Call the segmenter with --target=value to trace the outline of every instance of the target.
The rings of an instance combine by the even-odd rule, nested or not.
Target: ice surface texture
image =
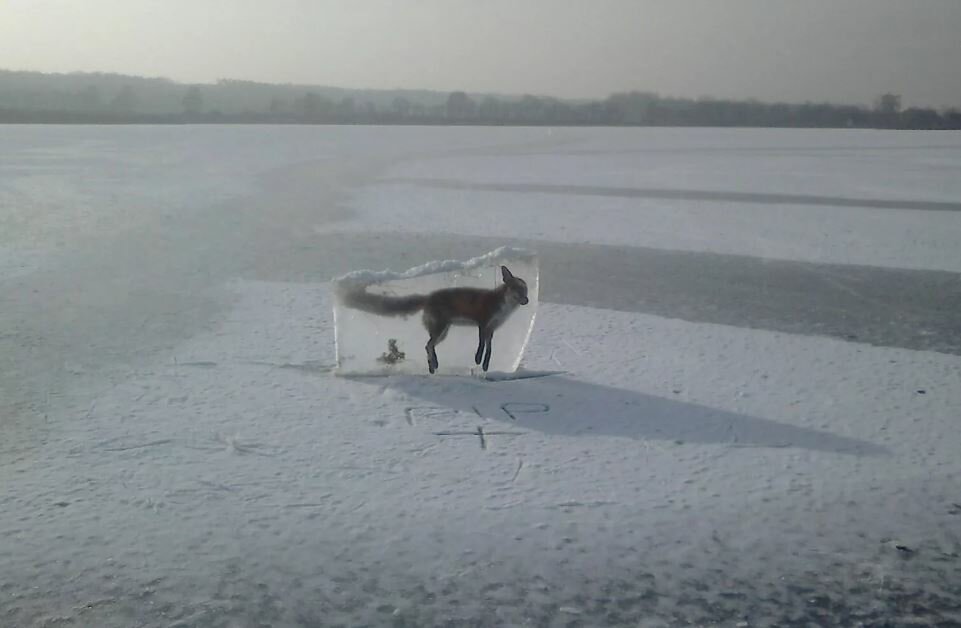
[[[406,316],[382,316],[347,307],[345,297],[362,291],[397,297],[425,294],[444,288],[465,287],[492,289],[501,283],[500,265],[507,266],[514,275],[525,280],[528,286],[528,303],[517,308],[494,332],[489,371],[514,372],[518,368],[532,331],[538,305],[539,266],[536,255],[532,251],[503,247],[484,255],[465,261],[433,261],[403,272],[381,271],[356,271],[333,280],[334,308],[337,372],[341,374],[426,374],[428,370],[425,346],[429,336],[419,311]],[[473,359],[478,343],[478,330],[475,324],[454,324],[436,349],[439,360],[438,374],[467,375],[482,372]]]

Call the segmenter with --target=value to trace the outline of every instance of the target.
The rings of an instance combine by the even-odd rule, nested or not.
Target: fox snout
[[[530,302],[527,296],[521,296],[518,302],[522,305],[526,305]]]

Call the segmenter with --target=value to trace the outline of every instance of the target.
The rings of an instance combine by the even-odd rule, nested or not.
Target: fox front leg
[[[479,333],[479,342],[477,350],[475,354],[475,364],[480,365],[484,354],[485,343],[486,339],[486,328],[482,325],[478,327]]]
[[[484,357],[483,364],[483,369],[486,373],[488,370],[492,349],[492,343],[493,331],[489,331],[486,335],[486,353]]]
[[[438,366],[435,348],[435,343],[432,337],[427,343],[425,348],[427,353],[428,369],[431,374],[433,374]]]

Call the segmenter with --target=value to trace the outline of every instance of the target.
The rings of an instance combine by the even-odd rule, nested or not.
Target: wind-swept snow
[[[961,253],[948,242],[961,227],[961,211],[778,204],[760,196],[782,194],[960,204],[958,134],[686,130],[271,128],[35,128],[5,129],[0,185],[4,216],[29,216],[0,235],[0,435],[0,626],[612,625],[952,625],[961,621],[960,350],[950,314],[961,296],[961,271]],[[537,318],[516,379],[439,376],[337,377],[331,278],[365,268],[411,268],[439,259],[468,259],[501,245],[537,249],[540,264]],[[756,203],[577,194],[463,189],[397,182],[398,177],[539,185],[756,193]],[[47,208],[40,170],[72,187],[90,167],[84,212],[69,214],[69,195]],[[631,259],[658,269],[650,279]],[[171,180],[196,193],[173,194]],[[909,301],[885,293],[900,285]]]

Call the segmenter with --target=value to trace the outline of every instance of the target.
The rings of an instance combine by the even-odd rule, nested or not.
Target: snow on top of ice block
[[[505,246],[480,256],[465,261],[451,260],[432,261],[402,272],[386,270],[379,271],[365,270],[354,271],[333,279],[332,283],[335,289],[354,288],[362,288],[373,284],[391,281],[409,279],[431,274],[471,270],[476,268],[488,266],[498,263],[520,260],[528,261],[537,256],[530,250]]]

